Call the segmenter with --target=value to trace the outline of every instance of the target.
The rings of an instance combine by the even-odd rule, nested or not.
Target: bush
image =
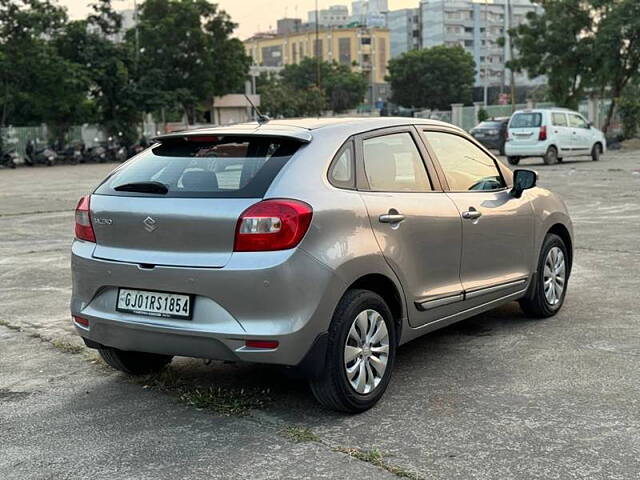
[[[478,110],[477,119],[479,123],[486,121],[489,117],[489,115],[487,111],[483,108],[482,108]]]
[[[623,135],[626,140],[636,136],[640,127],[640,87],[636,85],[627,87],[618,101],[619,111],[623,129]]]

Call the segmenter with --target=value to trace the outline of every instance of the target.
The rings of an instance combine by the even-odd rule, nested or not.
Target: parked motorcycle
[[[75,165],[83,161],[83,154],[84,146],[79,143],[68,145],[63,147],[56,152],[59,159],[67,163]]]
[[[113,138],[114,137],[109,137],[107,141],[106,147],[107,159],[110,161],[117,162],[121,163],[127,160],[128,156],[127,148],[118,141]]]

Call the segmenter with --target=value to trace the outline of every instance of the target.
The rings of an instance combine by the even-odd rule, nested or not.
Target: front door
[[[584,155],[590,153],[591,143],[591,132],[587,122],[581,115],[574,113],[568,113],[570,127],[572,127],[573,147],[575,154],[580,155]]]
[[[533,244],[533,211],[525,193],[520,199],[511,196],[501,173],[493,158],[483,150],[462,135],[441,131],[425,131],[424,136],[439,165],[448,185],[448,195],[456,205],[461,219],[463,240],[460,272],[466,308],[524,290],[531,272]]]
[[[363,173],[363,184],[358,186],[367,209],[376,239],[387,261],[402,283],[408,306],[409,323],[415,327],[458,311],[462,297],[462,287],[459,274],[459,260],[461,245],[461,219],[454,203],[441,189],[433,171],[429,176],[423,156],[425,150],[413,128],[393,129],[362,136],[357,142],[359,168]]]

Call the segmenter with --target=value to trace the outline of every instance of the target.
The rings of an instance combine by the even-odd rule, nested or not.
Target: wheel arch
[[[547,233],[548,234],[550,233],[559,236],[563,241],[567,249],[568,257],[568,261],[569,271],[571,271],[572,264],[573,260],[573,243],[570,232],[565,225],[561,223],[554,223],[549,229]]]
[[[383,298],[389,307],[393,316],[396,329],[396,338],[399,340],[401,336],[403,319],[405,318],[404,296],[394,281],[386,275],[378,273],[372,273],[361,276],[351,283],[344,292],[354,289],[362,289],[371,291]]]

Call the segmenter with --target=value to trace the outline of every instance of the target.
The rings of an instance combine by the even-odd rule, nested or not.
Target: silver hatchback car
[[[572,262],[572,226],[564,203],[557,195],[536,186],[536,174],[526,169],[512,172],[457,126],[429,120],[380,118],[282,120],[184,132],[160,136],[155,145],[115,169],[95,190],[78,203],[72,255],[73,290],[71,309],[74,325],[88,347],[97,348],[107,364],[132,375],[161,370],[175,355],[295,366],[309,378],[313,394],[326,407],[355,413],[372,407],[383,394],[389,382],[398,346],[429,332],[517,299],[526,313],[539,318],[554,315],[563,305]]]

